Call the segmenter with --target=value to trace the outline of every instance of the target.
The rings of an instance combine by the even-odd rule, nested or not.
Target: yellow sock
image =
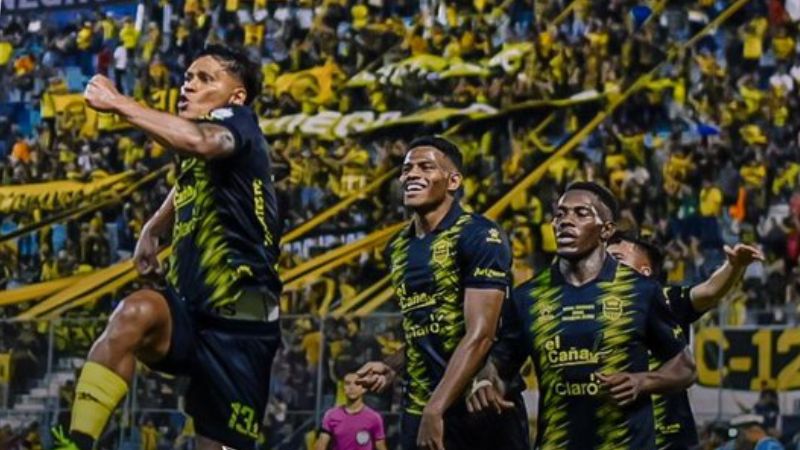
[[[102,432],[111,414],[121,399],[126,395],[128,388],[126,381],[114,372],[98,363],[89,361],[84,366],[75,388],[75,398],[71,418],[71,431],[76,431],[89,436],[97,440]]]

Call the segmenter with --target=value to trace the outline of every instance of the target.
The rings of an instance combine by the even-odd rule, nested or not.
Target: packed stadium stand
[[[717,448],[721,423],[742,411],[778,411],[772,430],[790,448],[800,448],[800,390],[798,323],[800,308],[800,68],[798,0],[367,0],[88,1],[81,8],[56,9],[10,0],[0,10],[0,327],[0,449],[50,448],[49,427],[67,423],[77,370],[112,310],[128,292],[160,282],[138,279],[129,261],[142,226],[164,200],[176,176],[171,153],[115,117],[89,110],[80,94],[94,73],[108,74],[121,91],[156,108],[173,112],[186,64],[209,42],[241,46],[261,64],[265,85],[254,106],[270,145],[285,235],[280,267],[286,286],[282,304],[283,345],[274,366],[263,449],[309,449],[323,412],[341,398],[341,378],[365,362],[392,354],[402,345],[401,319],[388,287],[382,250],[391,235],[406,218],[396,174],[408,142],[419,134],[443,134],[458,144],[465,156],[464,206],[499,220],[511,238],[515,284],[528,279],[553,259],[556,245],[550,208],[568,182],[587,179],[607,185],[623,204],[620,227],[656,237],[665,250],[665,282],[689,286],[705,279],[725,260],[723,246],[743,242],[758,244],[767,260],[752,265],[719,310],[705,317],[694,332],[700,380],[691,393],[705,449]],[[182,383],[140,367],[130,395],[101,438],[100,448],[191,448],[193,424],[182,412]],[[390,448],[397,448],[400,387],[367,401],[384,415]],[[535,403],[535,380],[528,374],[528,399]]]

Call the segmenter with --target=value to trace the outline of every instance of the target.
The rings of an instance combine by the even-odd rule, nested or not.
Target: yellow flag
[[[11,378],[11,353],[0,353],[0,383],[9,383]]]

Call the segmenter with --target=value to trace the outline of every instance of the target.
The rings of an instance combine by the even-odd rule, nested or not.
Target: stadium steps
[[[54,365],[54,371],[43,379],[37,380],[35,387],[31,388],[27,393],[16,396],[12,409],[16,413],[42,413],[52,409],[58,403],[60,388],[69,380],[75,381],[75,369],[83,366],[85,359],[81,358],[59,358]]]

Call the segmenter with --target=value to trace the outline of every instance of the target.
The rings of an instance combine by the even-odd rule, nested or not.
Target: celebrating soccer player
[[[554,216],[558,258],[553,265],[528,282],[514,290],[497,346],[492,350],[492,364],[496,365],[501,379],[510,379],[517,374],[522,363],[530,354],[534,363],[540,386],[540,405],[537,435],[538,447],[542,449],[656,449],[651,394],[684,390],[695,378],[694,364],[680,335],[680,329],[670,315],[659,284],[618,262],[607,253],[606,246],[615,231],[615,221],[618,208],[616,200],[608,190],[594,183],[580,182],[569,186],[558,202]],[[648,351],[666,362],[656,371],[648,371]]]
[[[372,390],[380,391],[393,382],[396,372],[404,365],[406,386],[402,434],[402,449],[459,450],[503,449],[510,450],[527,448],[527,427],[521,402],[502,415],[471,416],[467,411],[463,396],[476,371],[482,366],[494,339],[501,309],[509,286],[511,257],[507,239],[495,223],[479,215],[463,211],[457,199],[462,179],[460,169],[462,161],[460,152],[454,144],[440,137],[422,137],[412,142],[405,156],[401,176],[404,203],[413,213],[410,225],[391,241],[387,249],[387,257],[393,286],[402,311],[405,346],[402,361],[393,367],[383,362],[370,362],[359,370],[360,382]]]
[[[668,286],[664,291],[671,311],[683,331],[683,335],[688,339],[691,324],[698,320],[702,315],[718,306],[720,301],[743,275],[748,265],[757,260],[764,260],[763,254],[757,248],[742,244],[738,244],[733,247],[724,247],[727,258],[724,264],[705,281],[692,287]],[[653,397],[657,445],[660,450],[682,450],[692,448],[699,442],[687,391]],[[663,258],[658,246],[653,242],[628,233],[615,233],[608,248],[609,253],[619,261],[628,265],[643,275],[659,279]]]
[[[157,212],[143,228],[134,255],[136,267],[144,276],[163,273],[157,258],[159,239],[172,230],[173,250],[164,291],[140,290],[125,298],[111,317],[106,329],[93,346],[77,383],[69,437],[60,435],[60,447],[90,449],[100,435],[112,411],[126,393],[134,375],[137,359],[157,370],[190,377],[185,411],[194,417],[200,449],[218,449],[224,445],[242,449],[254,447],[267,401],[271,363],[279,343],[278,306],[281,284],[275,269],[279,253],[280,231],[267,145],[252,110],[247,106],[260,93],[260,68],[242,53],[223,47],[209,46],[192,63],[185,74],[176,116],[150,109],[119,93],[110,79],[97,74],[85,89],[86,104],[99,111],[115,113],[176,153],[181,165],[176,185]]]

